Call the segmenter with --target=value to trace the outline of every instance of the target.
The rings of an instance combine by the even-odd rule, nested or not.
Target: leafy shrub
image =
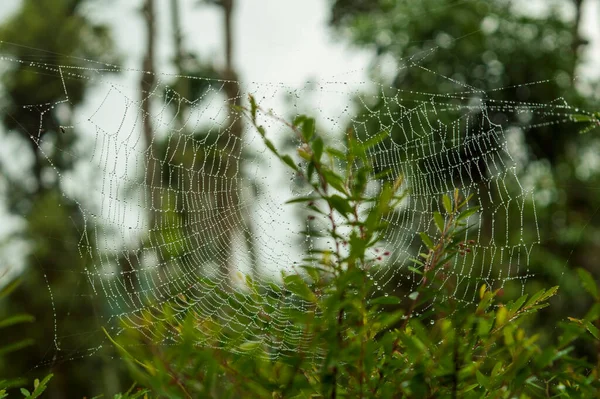
[[[127,329],[117,338],[109,337],[122,353],[134,376],[157,395],[172,398],[321,398],[417,398],[432,397],[475,398],[596,397],[600,384],[598,378],[600,367],[589,359],[572,357],[575,340],[593,341],[599,347],[600,296],[596,284],[587,272],[579,271],[584,287],[597,301],[583,319],[572,319],[559,325],[564,332],[554,345],[541,346],[538,335],[529,333],[524,324],[526,318],[545,306],[557,291],[555,287],[502,303],[502,291],[480,286],[478,303],[472,307],[460,304],[452,297],[453,283],[447,272],[455,258],[468,251],[472,243],[459,241],[469,217],[478,211],[458,190],[440,199],[446,214],[434,213],[434,221],[439,231],[434,239],[423,231],[420,238],[429,250],[413,260],[412,272],[420,277],[420,282],[407,303],[398,297],[381,293],[371,276],[380,267],[380,255],[372,255],[381,243],[387,217],[406,197],[401,176],[375,172],[367,154],[387,133],[382,133],[365,142],[359,142],[348,131],[345,151],[327,146],[316,131],[314,119],[302,115],[285,123],[301,143],[297,155],[304,161],[299,164],[289,155],[280,152],[266,136],[265,128],[258,123],[258,115],[264,113],[250,97],[250,109],[240,109],[256,128],[271,152],[313,188],[312,195],[290,200],[310,210],[309,220],[318,217],[328,222],[325,237],[331,248],[310,250],[303,262],[301,273],[282,275],[282,285],[271,284],[267,290],[247,276],[245,293],[218,291],[218,284],[203,278],[203,284],[214,286],[218,295],[225,299],[236,297],[220,314],[235,319],[237,323],[219,324],[219,318],[200,318],[191,305],[184,315],[170,304],[165,306],[158,321],[149,309],[137,329]],[[271,321],[276,310],[294,325],[293,333],[279,329]],[[305,310],[300,312],[296,307],[277,308],[282,299],[303,302]],[[261,309],[252,311],[236,305],[247,300],[263,304]],[[384,177],[386,182],[375,192],[368,190],[369,182]],[[157,342],[149,337],[176,337],[176,342]],[[233,324],[250,326],[241,331],[230,328]],[[315,230],[307,232],[317,237],[323,234]],[[290,335],[303,337],[301,341],[291,339]],[[279,350],[267,343],[279,343]]]
[[[258,332],[247,328],[243,333],[229,331],[225,325],[215,329],[205,327],[219,320],[199,320],[192,310],[181,322],[177,317],[167,318],[164,322],[145,326],[150,330],[175,330],[180,338],[178,345],[158,345],[147,340],[140,330],[130,330],[118,343],[136,377],[158,394],[170,397],[334,398],[451,397],[477,398],[548,397],[595,397],[600,387],[598,379],[599,367],[588,360],[570,357],[575,339],[594,340],[599,347],[597,324],[599,318],[598,289],[588,272],[580,271],[585,288],[598,301],[585,318],[561,324],[564,333],[554,346],[541,347],[537,335],[528,333],[523,324],[528,316],[548,305],[548,300],[558,291],[555,287],[505,303],[501,303],[501,291],[489,291],[485,285],[480,288],[478,305],[472,307],[460,305],[450,295],[452,287],[444,273],[454,258],[473,244],[458,241],[468,217],[478,211],[457,191],[441,199],[446,214],[434,213],[434,221],[439,231],[436,240],[421,232],[422,240],[429,250],[414,261],[413,272],[421,275],[421,282],[406,305],[398,297],[372,294],[378,292],[370,275],[380,266],[370,250],[380,244],[387,216],[404,199],[401,176],[390,176],[387,183],[374,195],[368,195],[367,185],[376,176],[367,154],[368,149],[382,139],[386,132],[361,144],[348,132],[345,151],[327,146],[316,132],[314,119],[302,115],[286,124],[301,142],[297,153],[304,162],[298,165],[291,156],[281,153],[266,136],[265,128],[258,123],[258,114],[263,112],[251,97],[249,109],[241,109],[259,132],[270,151],[314,189],[311,196],[291,200],[311,210],[310,219],[320,216],[329,221],[326,237],[331,245],[331,249],[314,249],[303,262],[303,273],[283,275],[283,287],[272,286],[272,292],[262,292],[250,278],[246,278],[249,297],[267,298],[265,307],[255,315],[233,307],[222,311],[242,322],[250,320],[263,327],[272,342],[285,342],[288,336],[267,322],[283,289],[310,305],[305,312],[290,312],[286,314],[305,339],[301,347],[276,354],[264,341],[255,340]],[[431,302],[445,292],[444,301]],[[174,311],[167,306],[165,312],[174,316]]]
[[[27,338],[11,343],[0,341],[0,363],[6,354],[17,351],[28,346],[34,344],[33,340]],[[25,314],[15,314],[0,320],[0,330],[21,325],[25,323],[30,323],[35,320],[32,316]],[[32,392],[25,388],[19,388],[23,397],[34,398],[39,397],[45,391],[47,384],[53,376],[50,374],[41,381],[35,379]],[[7,392],[9,388],[21,386],[27,381],[23,378],[15,379],[2,379],[0,376],[0,399],[8,397]],[[19,282],[16,280],[0,289],[0,300],[9,295],[17,286]]]

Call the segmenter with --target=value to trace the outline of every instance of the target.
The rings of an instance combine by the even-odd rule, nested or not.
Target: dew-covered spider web
[[[87,63],[78,66],[48,64],[38,60],[24,61],[5,56],[0,59],[2,71],[17,67],[63,87],[65,97],[54,103],[21,105],[40,119],[37,128],[26,130],[52,171],[46,180],[55,181],[63,198],[75,204],[79,218],[77,246],[84,266],[61,265],[45,272],[78,281],[72,301],[92,303],[97,315],[95,327],[70,322],[69,310],[55,306],[55,347],[67,357],[93,353],[107,343],[103,328],[113,337],[129,329],[139,329],[150,343],[177,343],[177,329],[152,329],[153,324],[195,313],[201,345],[214,346],[224,341],[233,330],[266,345],[272,358],[303,347],[306,339],[301,328],[290,321],[290,312],[302,311],[310,305],[293,296],[282,283],[281,272],[298,273],[306,249],[319,244],[306,236],[307,228],[326,229],[326,220],[307,218],[307,211],[284,203],[310,190],[268,151],[259,135],[232,105],[247,106],[248,93],[254,96],[262,110],[271,110],[279,117],[260,116],[270,139],[301,163],[294,150],[299,144],[281,120],[290,120],[299,113],[317,117],[319,133],[332,145],[344,150],[344,132],[349,128],[363,141],[385,130],[390,136],[368,152],[375,168],[390,168],[394,177],[403,176],[408,197],[390,217],[384,241],[371,253],[377,266],[370,275],[379,291],[409,298],[421,278],[409,270],[415,256],[426,251],[418,234],[425,231],[435,237],[434,211],[444,212],[440,199],[457,189],[481,210],[469,218],[462,240],[469,244],[469,251],[456,256],[446,274],[456,282],[452,297],[467,304],[475,302],[481,284],[494,288],[516,286],[520,292],[531,275],[529,256],[541,239],[536,217],[533,187],[522,179],[523,136],[537,129],[573,122],[573,115],[582,113],[560,99],[545,104],[498,101],[495,92],[487,92],[427,70],[415,60],[407,60],[401,68],[418,69],[447,89],[439,93],[424,93],[338,78],[330,81],[289,84],[274,82],[234,82],[157,73],[154,85],[143,90],[136,83],[143,72]],[[94,94],[72,113],[70,83],[83,80],[92,85]],[[175,80],[195,87],[196,95],[186,98],[175,89]],[[73,336],[86,336],[89,347],[70,345]],[[59,158],[75,166],[66,173],[54,163]],[[524,83],[531,91],[545,82]],[[246,276],[252,276],[255,291],[249,289]],[[277,330],[277,340],[268,332]]]

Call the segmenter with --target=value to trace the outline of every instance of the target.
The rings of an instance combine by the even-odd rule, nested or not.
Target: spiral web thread
[[[184,99],[168,85],[176,77],[158,74],[156,86],[143,94],[120,76],[135,76],[142,71],[122,70],[119,76],[113,66],[102,68],[65,66],[18,60],[5,56],[0,58],[4,69],[20,64],[28,70],[62,82],[65,98],[55,104],[22,105],[40,114],[39,132],[29,132],[50,164],[57,151],[75,163],[75,171],[64,173],[54,168],[63,196],[76,203],[84,222],[78,249],[86,264],[85,270],[60,269],[55,272],[76,275],[86,292],[74,294],[76,301],[91,301],[105,308],[97,324],[115,335],[131,328],[140,329],[151,342],[174,343],[179,339],[176,330],[152,330],[152,323],[196,313],[201,345],[215,346],[226,339],[224,330],[240,332],[269,348],[270,358],[301,349],[307,342],[301,328],[289,322],[290,311],[305,311],[308,306],[281,286],[281,271],[296,273],[304,252],[303,233],[307,226],[306,218],[284,202],[304,193],[295,180],[265,148],[259,136],[245,122],[241,138],[230,134],[240,114],[233,111],[224,93],[225,84],[235,84],[242,104],[251,92],[263,109],[287,109],[289,115],[304,113],[318,117],[320,132],[332,143],[343,149],[342,132],[350,125],[361,141],[385,130],[391,139],[369,150],[375,165],[390,167],[394,176],[403,175],[409,195],[399,210],[390,217],[385,240],[372,256],[381,265],[370,274],[379,290],[392,291],[406,298],[416,287],[420,279],[408,270],[413,256],[424,250],[418,232],[436,232],[432,220],[433,211],[443,212],[440,197],[459,188],[463,196],[473,195],[470,205],[479,205],[482,211],[470,217],[464,241],[475,240],[471,253],[455,258],[448,276],[457,280],[453,298],[472,304],[482,283],[497,289],[513,283],[523,287],[531,273],[528,266],[530,251],[540,242],[533,191],[518,180],[522,170],[513,157],[507,136],[519,131],[492,120],[497,115],[527,115],[530,121],[519,128],[522,133],[545,126],[573,121],[574,110],[562,100],[544,104],[494,101],[494,93],[486,93],[408,62],[403,68],[418,68],[455,89],[445,93],[422,93],[344,81],[309,83],[299,86],[276,83],[238,83],[178,76],[182,80],[197,80],[205,88],[199,98]],[[62,134],[78,136],[75,147],[61,148],[58,141],[44,136],[49,112],[69,104],[69,80],[89,79],[95,93],[70,121],[59,128]],[[101,347],[106,338],[98,327],[81,326],[82,331],[67,331],[60,325],[65,309],[56,309],[56,348],[68,348],[69,336],[88,333],[91,353]],[[272,140],[289,146],[290,132],[274,118],[265,118],[264,123]],[[243,276],[254,273],[254,285],[274,295],[251,295]],[[141,132],[146,120],[153,126],[152,153]],[[142,102],[151,102],[151,114],[143,114]],[[284,339],[273,339],[268,329],[276,329]],[[263,317],[265,308],[271,309],[268,319]],[[164,312],[166,303],[171,305],[169,315]],[[70,353],[86,353],[79,348]]]

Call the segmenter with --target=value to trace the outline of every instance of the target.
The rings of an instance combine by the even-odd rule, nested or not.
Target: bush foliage
[[[583,319],[571,319],[556,326],[563,331],[557,343],[547,344],[525,327],[527,318],[545,306],[557,290],[557,286],[504,302],[502,292],[481,285],[477,303],[471,306],[459,303],[452,295],[453,281],[448,271],[454,259],[469,251],[474,242],[459,241],[470,217],[479,211],[458,190],[440,199],[445,213],[433,213],[438,232],[434,237],[419,233],[428,251],[413,260],[411,271],[421,279],[407,300],[381,292],[371,277],[382,266],[381,258],[389,254],[374,251],[380,246],[388,215],[401,204],[407,194],[401,177],[374,171],[367,153],[386,135],[385,131],[365,142],[358,141],[348,131],[344,150],[327,146],[315,129],[315,120],[304,115],[285,123],[300,142],[297,152],[299,163],[272,144],[259,120],[263,112],[251,97],[249,109],[240,109],[254,125],[272,153],[314,189],[311,195],[288,201],[310,210],[309,218],[327,221],[326,234],[316,229],[307,232],[329,242],[329,248],[310,250],[297,274],[282,274],[282,284],[271,284],[267,291],[247,276],[245,293],[219,292],[224,298],[247,295],[265,306],[252,312],[234,304],[245,302],[241,297],[221,312],[243,325],[260,327],[260,332],[250,327],[239,333],[216,320],[200,319],[191,306],[183,318],[173,307],[165,306],[161,323],[148,314],[148,323],[112,339],[137,380],[152,393],[138,392],[127,397],[154,396],[176,398],[424,398],[428,397],[479,398],[596,397],[599,388],[600,363],[594,363],[597,356],[573,357],[576,340],[599,347],[600,296],[598,287],[587,271],[578,271],[584,288],[596,301]],[[286,312],[285,317],[292,322],[294,334],[277,328],[271,317],[276,310]],[[276,306],[283,299],[305,303],[303,312],[292,306],[283,311]],[[165,336],[166,331],[176,338],[176,344],[154,343],[149,336]],[[36,397],[49,379],[36,383],[32,393],[22,388],[22,395]],[[0,322],[0,326],[28,320],[23,315]],[[367,190],[372,180],[388,181],[376,190]],[[258,335],[280,344],[277,351]],[[19,347],[19,343],[0,348],[0,352]],[[301,345],[289,335],[302,336]],[[7,392],[0,390],[0,398]]]
[[[142,330],[131,331],[116,342],[137,379],[158,395],[169,397],[330,398],[422,398],[429,397],[478,398],[595,397],[600,387],[598,379],[599,365],[593,363],[594,356],[579,358],[572,356],[576,339],[600,346],[597,326],[600,314],[598,288],[588,272],[579,271],[586,291],[597,301],[583,319],[572,319],[557,326],[563,331],[558,342],[550,345],[540,343],[540,335],[529,332],[525,324],[528,317],[547,305],[559,288],[553,287],[503,303],[501,290],[492,291],[484,285],[480,287],[478,304],[467,306],[452,298],[452,280],[445,272],[454,260],[476,243],[459,241],[470,217],[479,210],[457,191],[441,199],[446,214],[434,213],[434,221],[439,231],[435,239],[423,232],[420,237],[429,250],[415,259],[411,271],[420,276],[420,282],[407,303],[398,297],[381,293],[371,276],[381,265],[381,256],[371,255],[381,242],[387,215],[399,205],[406,195],[401,176],[376,175],[367,154],[387,133],[382,133],[365,142],[359,142],[348,131],[344,150],[327,146],[316,131],[314,119],[303,115],[286,124],[300,142],[297,153],[301,163],[278,149],[267,137],[265,128],[259,124],[259,114],[275,117],[259,108],[254,99],[250,97],[250,109],[241,109],[255,127],[272,153],[313,188],[312,195],[288,201],[310,209],[309,220],[319,217],[328,222],[325,236],[330,248],[310,250],[299,273],[282,275],[283,287],[273,284],[270,292],[261,291],[252,279],[246,277],[247,295],[266,299],[264,308],[254,314],[234,305],[224,311],[244,325],[253,321],[272,342],[286,342],[290,336],[269,323],[270,316],[284,291],[309,304],[303,312],[288,310],[286,316],[305,339],[301,347],[277,352],[256,337],[258,332],[248,328],[242,333],[228,330],[226,325],[215,328],[213,320],[199,320],[191,310],[182,322],[175,317],[147,328],[177,331],[180,338],[178,345],[155,345],[145,339]],[[368,193],[369,181],[388,180],[373,196]],[[316,228],[311,234],[323,236]]]

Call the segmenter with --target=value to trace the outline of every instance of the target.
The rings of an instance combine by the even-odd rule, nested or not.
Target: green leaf
[[[259,341],[247,341],[239,345],[238,349],[244,352],[253,352],[258,350],[261,346],[261,342]]]
[[[421,239],[426,246],[430,249],[434,249],[434,245],[432,241],[428,235],[424,232],[419,232]]]
[[[32,345],[35,343],[32,339],[25,339],[12,344],[1,347],[0,348],[0,356],[2,356],[8,353],[10,353]]]
[[[401,303],[401,299],[395,296],[381,296],[370,301],[371,306],[372,305],[397,305]]]
[[[384,140],[390,136],[388,131],[384,130],[375,135],[364,142],[362,144],[363,149],[367,150],[368,149],[380,143]]]
[[[480,386],[485,387],[483,388],[489,389],[489,378],[485,376],[478,370],[476,370],[476,378]]]
[[[394,172],[393,171],[391,168],[388,168],[372,176],[372,179],[375,180],[383,180]]]
[[[331,147],[327,147],[325,151],[330,155],[337,158],[341,160],[346,160],[346,154],[345,154],[341,151]]]
[[[321,137],[317,137],[312,143],[311,147],[312,147],[314,159],[319,162],[322,156],[324,147],[324,143]]]
[[[312,138],[315,132],[315,119],[306,117],[303,122],[302,125],[302,134],[306,142],[309,142]]]
[[[465,387],[461,392],[461,393],[465,393],[471,391],[476,388],[480,386],[480,384],[472,384],[470,385]]]
[[[307,170],[307,178],[309,182],[310,184],[310,182],[315,170],[315,168],[314,161],[313,163],[312,161],[308,163]]]
[[[349,214],[353,213],[353,209],[347,200],[342,197],[338,195],[333,195],[325,199],[336,211],[345,216]]]
[[[304,269],[314,282],[318,282],[320,280],[321,274],[322,271],[318,268],[311,266],[302,266],[300,267]]]
[[[257,121],[256,120],[256,116],[258,107],[254,97],[251,95],[249,95],[249,100],[251,108],[251,117],[253,122]]]
[[[436,225],[439,231],[442,233],[444,232],[445,225],[445,221],[443,217],[439,212],[435,211],[433,214],[433,217]]]
[[[34,381],[38,384],[34,384],[35,389],[31,396],[33,398],[38,398],[44,392],[46,388],[48,383],[53,376],[53,374],[48,374],[41,382],[37,379]]]
[[[524,308],[531,308],[539,303],[549,298],[557,292],[558,288],[557,286],[551,288],[547,290],[543,290],[543,289],[531,296],[524,306]]]
[[[459,214],[456,220],[458,222],[462,220],[464,220],[468,218],[479,211],[479,207],[475,206],[468,209],[467,209]]]
[[[285,163],[291,168],[296,171],[298,170],[298,167],[293,160],[289,155],[283,155],[282,157],[281,155],[281,160]]]
[[[600,330],[596,327],[589,321],[583,321],[583,324],[586,329],[597,339],[595,340],[600,340]]]
[[[558,292],[559,286],[554,286],[545,291],[538,301],[545,301],[547,300],[553,296]]]
[[[268,139],[264,138],[264,142],[267,147],[270,150],[276,155],[278,155],[278,152],[273,143]]]
[[[316,297],[315,295],[307,284],[302,278],[302,277],[296,274],[283,276],[283,279],[285,286],[289,291],[295,294],[299,297],[307,301],[312,302],[316,302]]]
[[[508,304],[507,307],[511,315],[510,317],[511,317],[519,310],[520,310],[523,305],[526,301],[528,297],[528,295],[527,294],[522,296],[514,302]]]
[[[6,319],[2,320],[0,320],[0,328],[4,328],[13,325],[23,323],[27,323],[32,322],[36,319],[33,316],[25,314],[17,314],[19,315],[14,315]]]
[[[410,261],[415,263],[416,264],[420,266],[424,266],[424,263],[420,260],[416,258],[409,258]]]
[[[31,393],[26,389],[25,388],[21,388],[20,391],[23,395],[25,397],[31,397]]]
[[[305,121],[307,117],[304,115],[299,115],[294,118],[293,123],[294,126],[299,126]]]
[[[2,288],[0,290],[0,298],[6,297],[13,291],[17,288],[21,281],[17,279],[9,283]]]
[[[450,197],[448,195],[444,195],[443,198],[443,203],[445,210],[448,214],[452,214],[453,213],[452,204]]]
[[[308,197],[298,197],[291,200],[286,201],[285,204],[290,204],[304,202],[313,202],[319,199],[315,197],[306,196]]]
[[[408,270],[414,273],[419,275],[423,275],[423,272],[420,270],[414,267],[410,266],[408,266]]]
[[[599,298],[598,290],[598,286],[593,277],[587,270],[578,267],[577,272],[584,288],[594,299],[598,300]]]
[[[342,178],[334,172],[327,168],[323,167],[321,170],[321,173],[325,179],[328,184],[337,190],[343,193],[347,192],[344,186],[344,182]]]
[[[597,122],[596,120],[593,116],[581,114],[573,114],[569,116],[571,120],[577,122]]]

